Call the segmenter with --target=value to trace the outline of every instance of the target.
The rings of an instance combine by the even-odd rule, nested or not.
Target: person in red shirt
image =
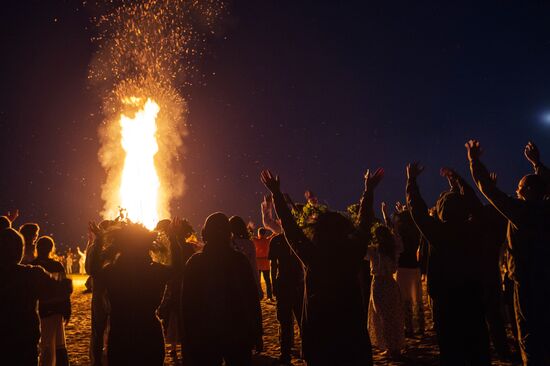
[[[259,272],[261,278],[262,274],[266,285],[266,290],[267,296],[269,301],[273,301],[273,296],[271,280],[270,267],[270,262],[268,258],[269,249],[270,241],[271,237],[269,236],[270,232],[266,229],[261,226],[258,230],[258,237],[254,238],[253,241],[256,249],[256,253],[257,265]]]

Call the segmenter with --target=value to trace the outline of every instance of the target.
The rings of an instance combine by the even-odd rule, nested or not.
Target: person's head
[[[206,218],[205,223],[202,230],[202,237],[204,242],[209,246],[225,246],[229,247],[231,240],[231,229],[230,225],[229,220],[226,215],[220,212],[217,212],[210,215]],[[246,224],[245,226],[245,232],[246,230]]]
[[[248,229],[246,224],[242,218],[238,216],[232,216],[229,220],[230,228],[234,238],[249,239],[250,237],[250,233]]]
[[[11,222],[7,216],[0,216],[0,230],[8,228],[11,228]]]
[[[263,227],[260,227],[257,232],[258,238],[264,238],[268,236],[269,230]]]
[[[378,249],[380,253],[387,256],[392,259],[395,259],[395,242],[394,237],[391,230],[388,226],[384,225],[377,225],[373,230],[373,241],[378,245]]]
[[[37,240],[36,245],[37,257],[42,259],[49,258],[52,253],[53,255],[55,246],[54,241],[51,237],[47,236],[42,236]]]
[[[25,245],[33,245],[36,240],[37,240],[39,233],[39,225],[35,223],[25,223],[19,228],[19,232],[20,232],[24,239]]]
[[[143,261],[150,260],[150,251],[153,247],[153,243],[157,235],[157,233],[150,231],[142,225],[140,224],[131,223],[113,231],[112,236],[113,240],[113,244],[116,249],[121,255],[121,257],[137,261]]]
[[[538,201],[543,200],[546,193],[546,185],[543,179],[539,175],[533,174],[528,174],[523,177],[518,184],[516,192],[518,198],[527,201]]]
[[[398,233],[399,233],[406,230],[415,225],[413,221],[411,216],[410,211],[406,210],[401,212],[397,212],[393,215],[392,216],[392,220],[393,226]]]
[[[163,232],[167,232],[171,224],[171,220],[169,219],[161,219],[157,224],[155,228],[155,231]]]
[[[183,220],[179,220],[178,224],[177,224],[175,229],[176,231],[176,235],[183,240],[187,240],[190,237],[196,232],[190,222],[186,219],[181,219]]]
[[[17,264],[21,261],[23,254],[23,238],[21,234],[17,231],[11,228],[7,228],[0,231],[0,250],[2,253],[0,256],[0,269],[11,265]]]
[[[109,220],[105,219],[107,220],[102,220],[98,225],[100,229],[104,230],[104,231],[109,229],[111,227],[115,225],[116,225],[116,221],[112,220]]]
[[[471,212],[470,208],[464,196],[459,193],[450,191],[441,195],[436,204],[437,216],[441,222],[458,223],[466,221],[469,217]]]
[[[354,231],[353,223],[346,217],[339,213],[331,211],[319,213],[319,215],[311,226],[312,230],[312,241],[323,244],[320,245],[330,245],[339,243],[348,239],[350,234]]]

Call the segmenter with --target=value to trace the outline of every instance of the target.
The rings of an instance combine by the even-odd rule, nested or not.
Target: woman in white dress
[[[73,254],[71,248],[69,248],[66,255],[66,273],[68,274],[72,274],[73,272]]]
[[[80,257],[79,258],[79,274],[86,274],[85,267],[86,257],[86,253],[81,251],[79,247],[77,247],[77,250]]]
[[[399,358],[405,343],[404,324],[404,318],[399,287],[393,276],[397,269],[397,260],[399,251],[396,237],[392,234],[391,229],[384,225],[376,224],[373,228],[373,236],[372,243],[368,248],[366,258],[370,261],[372,278],[371,291],[368,312],[368,329],[370,338],[373,345],[384,351],[392,358]]]

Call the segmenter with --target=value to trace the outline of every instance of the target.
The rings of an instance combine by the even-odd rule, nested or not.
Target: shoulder
[[[29,277],[34,280],[39,280],[48,279],[51,277],[50,276],[46,270],[40,266],[34,265],[20,265],[20,269]]]
[[[49,272],[63,272],[64,270],[64,268],[61,262],[58,261],[53,259],[49,259],[48,262],[49,270],[50,268]]]
[[[150,271],[154,274],[155,274],[161,277],[158,278],[161,278],[170,275],[172,271],[170,267],[161,263],[153,262],[150,264]]]
[[[228,259],[229,259],[236,265],[242,265],[248,267],[250,266],[249,261],[247,257],[244,253],[237,251],[234,250],[229,252]]]
[[[193,269],[201,265],[202,262],[204,262],[204,253],[200,252],[196,253],[194,253],[188,260],[185,265],[186,270]]]
[[[285,240],[285,238],[283,234],[279,234],[272,236],[270,239],[270,245],[272,246],[277,245],[281,245]]]

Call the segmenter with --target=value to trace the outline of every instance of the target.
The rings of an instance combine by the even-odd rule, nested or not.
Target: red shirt
[[[270,262],[268,258],[269,248],[270,241],[269,238],[254,238],[253,241],[255,245],[256,250],[256,254],[257,264],[258,270],[270,270]]]

